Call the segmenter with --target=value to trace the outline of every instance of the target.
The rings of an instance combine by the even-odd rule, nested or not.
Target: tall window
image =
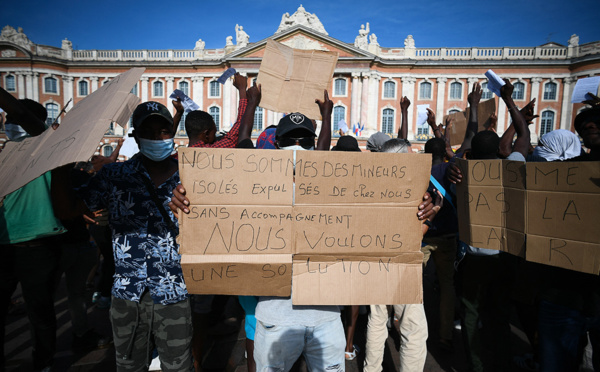
[[[384,84],[383,89],[383,93],[384,93],[383,97],[386,98],[395,98],[395,82],[391,81],[386,81]]]
[[[336,78],[334,82],[334,96],[345,96],[346,94],[346,79],[342,78]]]
[[[513,86],[514,86],[514,89],[512,94],[512,98],[515,100],[523,100],[524,98],[525,84],[520,82],[516,82]]]
[[[44,79],[45,94],[46,93],[58,93],[57,81],[56,79],[51,77],[48,77]]]
[[[88,82],[83,80],[80,80],[78,84],[79,96],[87,96],[88,94]]]
[[[209,113],[212,116],[216,126],[217,131],[221,130],[220,129],[220,108],[215,106],[211,107],[210,106]]]
[[[486,82],[481,85],[482,91],[482,95],[481,99],[483,99],[485,100],[493,98],[493,92],[488,89],[488,83]]]
[[[187,136],[187,134],[185,128],[185,121],[188,113],[186,112],[184,112],[182,116],[178,126],[176,135],[179,136]]]
[[[541,136],[553,130],[554,126],[554,119],[555,115],[554,112],[548,110],[543,112],[541,116],[540,135]]]
[[[160,81],[155,81],[153,84],[153,96],[156,97],[162,97],[163,95],[163,83]]]
[[[135,95],[137,96],[138,94],[138,83],[136,83],[133,87],[130,92]]]
[[[180,90],[187,96],[189,96],[189,83],[184,81],[180,81],[182,82],[179,82],[179,90]]]
[[[423,82],[421,83],[420,84],[420,89],[419,98],[422,99],[431,99],[432,97],[432,84],[428,82]]]
[[[112,154],[114,150],[112,146],[108,145],[106,145],[102,148],[103,156],[108,157]]]
[[[253,131],[262,131],[263,127],[263,110],[261,107],[257,107],[255,111],[254,118]]]
[[[338,124],[340,120],[345,120],[345,107],[341,106],[335,106],[333,112],[333,130],[335,134],[339,129],[339,128]]]
[[[382,132],[384,133],[393,134],[394,126],[394,110],[392,109],[384,109],[382,115]]]
[[[46,104],[47,115],[47,119],[46,121],[47,125],[51,125],[54,122],[58,115],[59,111],[59,107],[57,104],[51,103],[47,103],[49,104]]]
[[[5,78],[5,84],[6,90],[12,92],[16,91],[16,83],[15,76],[11,75],[7,75]]]
[[[211,81],[209,85],[209,97],[219,97],[220,95],[220,87],[219,82],[215,80],[216,81]]]
[[[545,84],[544,88],[544,92],[543,99],[546,100],[556,100],[557,84],[552,82],[549,82]]]
[[[450,99],[456,99],[454,100],[462,99],[462,84],[458,82],[452,82],[450,86]]]

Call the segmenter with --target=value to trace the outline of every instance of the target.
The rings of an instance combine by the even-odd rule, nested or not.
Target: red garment
[[[199,148],[235,148],[237,145],[239,134],[239,130],[242,118],[246,110],[247,106],[247,99],[240,99],[239,103],[237,120],[230,131],[221,139],[211,144],[205,143],[201,140],[198,142],[193,144],[189,144],[188,147]]]

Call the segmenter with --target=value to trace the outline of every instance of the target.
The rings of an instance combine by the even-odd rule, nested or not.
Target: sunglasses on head
[[[278,141],[278,145],[281,149],[282,148],[290,146],[293,146],[297,144],[301,146],[302,148],[307,149],[314,147],[314,137],[303,137],[299,138],[282,138]]]

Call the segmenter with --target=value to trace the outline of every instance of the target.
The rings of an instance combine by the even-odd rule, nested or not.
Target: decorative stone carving
[[[297,35],[281,43],[285,45],[291,47],[295,49],[312,50],[320,50],[327,51],[328,49],[323,45],[317,41],[308,38],[303,35]]]
[[[446,83],[448,79],[444,77],[439,77],[441,78],[437,78],[437,83],[440,84],[444,84]]]
[[[276,33],[279,33],[297,25],[305,26],[318,32],[323,34],[328,35],[322,24],[316,15],[308,13],[302,5],[300,5],[296,12],[290,16],[287,12],[282,15],[281,21]]]
[[[568,43],[568,47],[574,47],[579,46],[579,36],[575,34],[573,34],[569,39]]]
[[[205,43],[202,39],[198,39],[195,44],[194,50],[203,50],[205,47]]]
[[[233,37],[232,39],[232,36],[227,36],[226,39],[226,46],[232,46],[234,45],[232,41]]]
[[[235,28],[236,32],[236,43],[239,48],[247,46],[249,40],[249,36],[243,29],[243,27],[236,24]]]
[[[16,57],[16,51],[11,49],[6,49],[1,51],[1,56],[5,58]]]
[[[480,80],[478,78],[474,77],[470,77],[466,80],[468,81],[468,85],[471,86],[475,83],[476,83]]]
[[[571,84],[575,82],[576,82],[577,78],[573,77],[566,77],[564,78],[563,79],[563,83],[566,84]]]
[[[414,84],[416,82],[416,78],[412,77],[401,77],[401,80],[402,84]]]
[[[412,35],[408,35],[406,39],[404,40],[404,44],[405,48],[415,48],[415,42]]]
[[[72,44],[73,43],[66,38],[63,41],[62,39],[62,44],[61,49],[66,50],[71,50],[73,49]]]
[[[372,45],[379,45],[379,42],[378,44],[376,33],[375,35],[374,33],[369,36],[371,46]]]
[[[355,39],[354,46],[361,49],[366,50],[368,49],[368,35],[370,31],[370,27],[368,22],[366,23],[366,27],[365,29],[365,25],[361,25],[360,29],[359,30],[359,34]]]
[[[531,79],[531,83],[535,84],[536,83],[538,84],[542,82],[543,79],[539,77],[534,77],[532,78]]]
[[[28,48],[33,44],[27,37],[23,32],[23,30],[20,26],[17,31],[12,26],[6,25],[2,30],[0,34],[0,41],[6,41]]]

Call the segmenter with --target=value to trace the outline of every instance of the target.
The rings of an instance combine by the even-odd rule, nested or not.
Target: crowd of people
[[[162,371],[200,371],[208,319],[214,296],[188,294],[181,266],[177,240],[179,213],[189,213],[189,201],[180,180],[173,138],[184,110],[180,102],[174,101],[175,117],[159,102],[142,102],[132,114],[132,127],[140,152],[125,162],[117,162],[118,150],[109,158],[95,156],[90,162],[66,165],[48,172],[4,198],[0,207],[2,343],[7,313],[16,284],[20,282],[30,326],[35,370],[51,371],[56,350],[56,319],[53,298],[60,275],[65,274],[72,325],[74,348],[95,348],[115,344],[117,371],[147,370],[154,350],[158,352]],[[454,352],[453,331],[457,304],[468,371],[512,371],[517,367],[543,371],[577,371],[587,339],[595,347],[594,368],[600,371],[600,284],[597,276],[529,262],[505,252],[470,246],[458,240],[457,204],[465,202],[455,190],[463,178],[455,159],[507,159],[515,161],[600,161],[600,100],[595,100],[574,119],[574,129],[583,140],[584,149],[575,133],[560,129],[543,135],[535,149],[531,146],[529,126],[536,117],[534,100],[520,110],[512,100],[512,85],[507,80],[500,93],[513,122],[500,138],[492,127],[478,132],[477,109],[483,91],[477,82],[468,97],[470,116],[463,142],[457,151],[449,145],[450,121],[438,125],[434,113],[429,109],[427,121],[435,136],[425,144],[425,152],[432,155],[431,184],[414,214],[422,221],[424,266],[433,259],[440,291],[439,331],[434,340],[446,352]],[[345,371],[345,361],[354,359],[361,351],[353,343],[359,306],[337,306],[294,306],[290,297],[240,296],[239,301],[244,310],[248,371],[289,371],[301,355],[310,371]],[[323,119],[318,137],[316,122],[301,113],[286,114],[277,125],[265,128],[254,145],[251,136],[255,111],[261,100],[261,85],[248,87],[247,78],[236,73],[232,80],[239,93],[238,117],[230,132],[217,138],[216,126],[210,114],[200,110],[189,113],[184,121],[190,147],[339,151],[362,151],[355,137],[342,135],[331,148],[331,121],[333,105],[326,90],[322,99],[315,99]],[[364,371],[381,371],[390,316],[400,324],[400,371],[423,371],[427,355],[428,323],[423,304],[368,305]],[[42,104],[27,99],[18,101],[0,88],[0,107],[7,112],[7,134],[12,142],[43,133],[47,114]],[[104,335],[88,326],[85,295],[88,276],[97,259],[99,249],[103,257],[101,281],[94,299],[100,307],[110,308],[112,335]],[[367,140],[367,152],[412,153],[408,136],[408,112],[411,102],[405,97],[400,102],[402,120],[396,139],[378,131]],[[535,353],[526,358],[510,355],[510,315],[515,308]],[[493,361],[483,356],[482,334],[492,334]]]

